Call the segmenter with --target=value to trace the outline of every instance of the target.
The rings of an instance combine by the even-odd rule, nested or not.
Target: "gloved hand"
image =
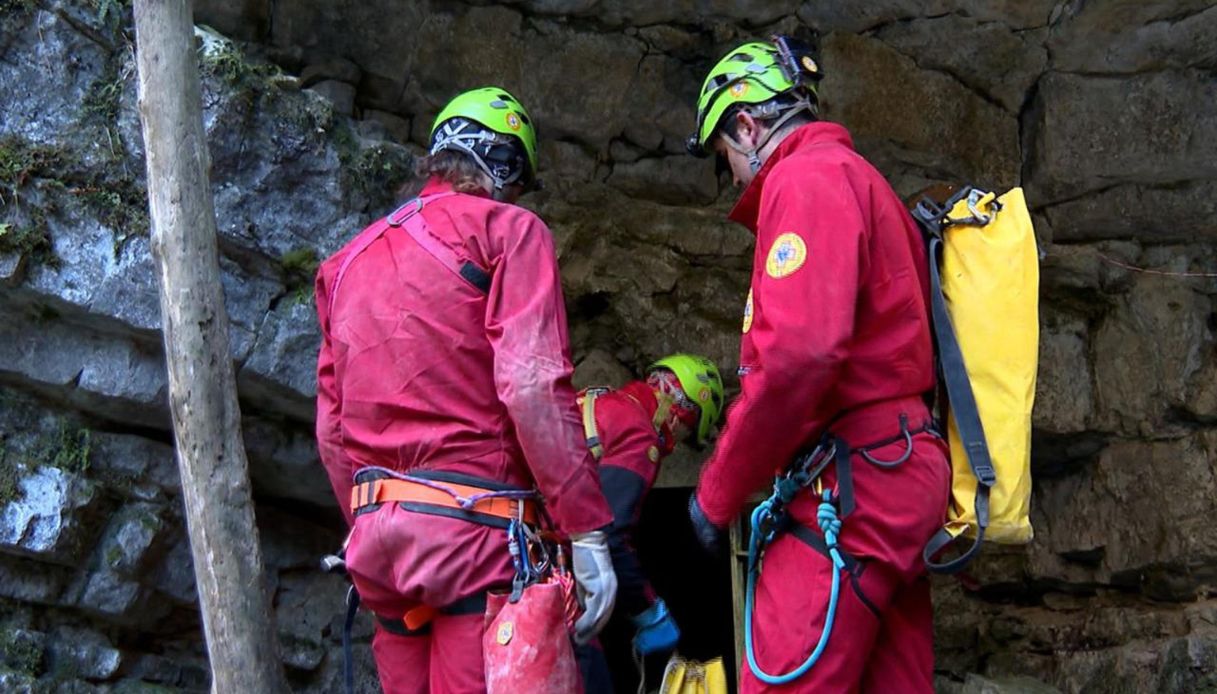
[[[632,641],[635,650],[644,656],[656,653],[671,651],[675,649],[680,639],[680,631],[665,602],[661,599],[657,599],[647,610],[631,619],[638,629]]]
[[[575,623],[575,642],[581,645],[591,641],[601,630],[610,618],[617,594],[617,580],[612,564],[606,533],[599,530],[572,536],[572,567],[578,594],[584,605],[584,613]]]
[[[723,537],[725,533],[725,529],[719,527],[714,524],[706,517],[697,500],[696,493],[690,496],[689,509],[689,514],[692,526],[698,541],[707,552],[716,555],[721,554],[723,550]]]

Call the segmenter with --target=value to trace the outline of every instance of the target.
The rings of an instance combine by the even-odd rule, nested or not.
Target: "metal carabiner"
[[[423,207],[423,201],[421,197],[417,197],[412,200],[405,203],[391,213],[386,218],[386,222],[389,226],[398,227],[411,217],[420,212]],[[412,205],[414,209],[410,210],[400,219],[395,219],[396,215],[404,210]]]

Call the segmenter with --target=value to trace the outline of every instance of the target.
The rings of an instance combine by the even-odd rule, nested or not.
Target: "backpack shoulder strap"
[[[598,461],[603,457],[604,451],[603,445],[599,435],[595,417],[595,404],[597,397],[607,391],[607,388],[593,388],[586,389],[580,398],[580,403],[586,444],[594,459]]]
[[[956,202],[965,198],[971,191],[967,186],[940,207],[925,199],[918,204],[913,215],[928,239],[928,261],[931,283],[930,294],[932,318],[940,375],[945,385],[948,405],[970,467],[978,482],[975,505],[978,529],[973,544],[963,555],[941,564],[930,561],[936,553],[953,542],[962,530],[944,528],[933,537],[923,551],[923,557],[931,570],[942,573],[956,573],[979,551],[989,520],[989,490],[997,482],[979,413],[960,346],[951,321],[942,287],[939,262],[943,244],[943,221]]]

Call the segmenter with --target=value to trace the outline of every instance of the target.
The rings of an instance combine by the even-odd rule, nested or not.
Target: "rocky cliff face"
[[[616,382],[670,350],[698,349],[732,373],[751,252],[751,236],[722,220],[734,193],[709,164],[681,155],[700,77],[731,44],[776,30],[816,28],[823,38],[825,116],[842,122],[902,195],[939,180],[1026,187],[1043,248],[1042,362],[1035,422],[1035,544],[988,551],[967,581],[938,584],[938,664],[941,691],[1179,692],[1217,688],[1217,531],[1210,519],[1217,510],[1217,354],[1213,346],[1217,218],[1217,14],[1212,3],[957,0],[787,3],[702,0],[665,3],[525,0],[490,6],[480,2],[365,3],[341,9],[321,0],[216,2],[197,2],[200,52],[226,292],[262,534],[289,673],[302,691],[336,691],[342,584],[313,570],[317,556],[341,542],[338,517],[310,440],[316,332],[311,305],[311,269],[365,223],[390,208],[438,108],[458,89],[495,82],[518,94],[541,124],[544,190],[525,201],[550,223],[558,240],[580,380]],[[150,260],[128,6],[120,0],[5,0],[0,6],[0,298],[0,689],[113,692],[206,687],[206,671],[170,440],[155,284]],[[370,677],[368,648],[356,649]]]

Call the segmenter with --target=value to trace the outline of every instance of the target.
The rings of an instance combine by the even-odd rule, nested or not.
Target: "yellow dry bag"
[[[1030,216],[1020,187],[1000,196],[968,186],[940,206],[924,197],[912,212],[928,238],[931,275],[931,305],[940,377],[945,395],[953,480],[948,522],[928,543],[923,553],[930,570],[951,574],[961,569],[976,554],[983,540],[1007,544],[1025,544],[1032,539],[1029,511],[1031,487],[1030,466],[1031,418],[1038,362],[1038,253]],[[971,547],[955,558],[938,564],[932,558],[962,535],[972,539]]]
[[[678,655],[672,655],[665,669],[660,694],[728,694],[725,669],[721,657],[703,663],[683,658]]]

